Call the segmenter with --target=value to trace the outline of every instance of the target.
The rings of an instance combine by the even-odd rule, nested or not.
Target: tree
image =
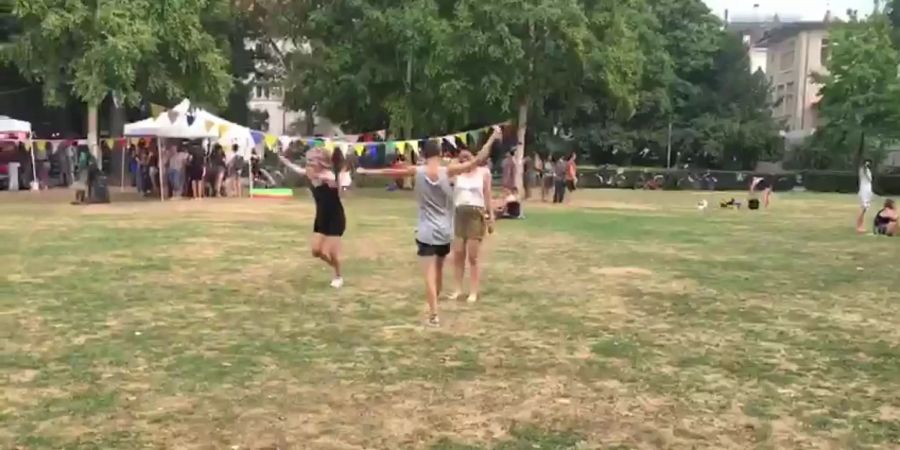
[[[824,85],[820,92],[822,98],[818,106],[823,124],[820,128],[824,140],[836,143],[837,148],[856,147],[852,156],[853,166],[858,166],[866,152],[867,142],[882,143],[896,138],[900,124],[900,81],[898,77],[898,66],[900,58],[891,41],[891,27],[887,16],[877,9],[865,20],[860,20],[852,13],[848,23],[836,27],[831,34],[831,54],[826,66],[828,73],[817,75],[815,79]]]
[[[561,106],[557,112],[569,116],[575,113],[577,107],[588,103],[584,87],[589,84],[617,109],[629,114],[634,102],[634,95],[640,71],[634,36],[627,25],[626,14],[633,2],[607,2],[567,0],[508,0],[489,2],[474,0],[461,0],[457,5],[456,30],[447,46],[459,61],[472,61],[464,67],[463,76],[467,86],[477,86],[487,102],[518,113],[518,140],[516,150],[516,184],[522,190],[523,162],[530,110],[543,108],[551,97]]]
[[[201,18],[212,3],[205,0],[185,0],[177,2],[163,2],[147,0],[17,0],[14,12],[23,29],[7,49],[6,55],[26,78],[43,83],[44,101],[52,105],[61,103],[71,94],[88,105],[88,138],[93,150],[97,155],[97,106],[110,94],[117,102],[136,104],[143,96],[172,99],[185,95],[216,104],[223,104],[232,85],[226,60],[213,37],[202,27]]]

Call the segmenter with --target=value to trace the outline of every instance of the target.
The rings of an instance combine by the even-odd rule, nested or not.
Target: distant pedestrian
[[[558,159],[554,166],[554,204],[561,204],[565,202],[566,187],[566,178],[568,170],[568,162],[565,157],[561,155]]]

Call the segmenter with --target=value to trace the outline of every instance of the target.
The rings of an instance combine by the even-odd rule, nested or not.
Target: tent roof
[[[17,120],[6,116],[0,116],[0,133],[24,132],[29,133],[33,130],[30,123],[26,121]]]

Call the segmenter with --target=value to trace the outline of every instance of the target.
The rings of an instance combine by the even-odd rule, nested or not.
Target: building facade
[[[819,125],[819,120],[816,105],[820,99],[821,85],[814,80],[814,74],[827,74],[825,64],[829,56],[828,21],[821,22],[802,22],[782,25],[769,31],[759,44],[767,48],[767,75],[771,85],[774,104],[772,116],[783,122],[786,138],[801,138],[811,135]]]

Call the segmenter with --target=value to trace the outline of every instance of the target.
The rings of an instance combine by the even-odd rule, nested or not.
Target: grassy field
[[[726,194],[585,191],[568,207],[528,206],[526,220],[503,223],[487,245],[486,289],[479,305],[444,302],[441,329],[424,329],[424,302],[413,242],[414,208],[410,195],[370,191],[350,198],[345,290],[331,291],[329,274],[305,249],[314,209],[305,194],[294,201],[231,201],[119,203],[86,207],[0,200],[0,449],[417,449],[438,450],[736,448],[900,448],[900,339],[897,259],[900,241],[853,234],[855,197],[782,193],[768,212],[696,210],[699,198],[717,201]]]

